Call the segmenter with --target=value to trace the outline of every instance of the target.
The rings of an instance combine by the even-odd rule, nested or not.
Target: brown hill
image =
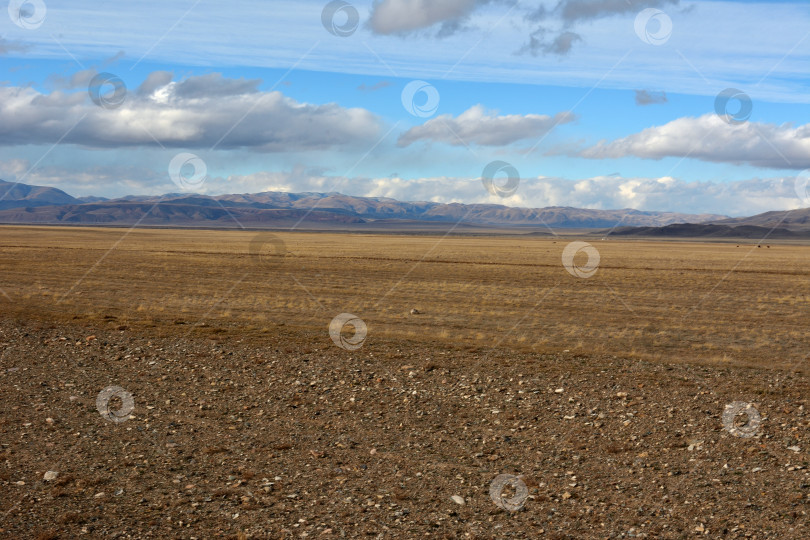
[[[810,231],[810,208],[799,209],[786,211],[771,211],[749,217],[735,218],[729,218],[716,221],[714,223],[722,225],[729,225],[733,226],[746,225],[765,227],[777,227],[794,230],[806,230]]]
[[[33,207],[53,205],[75,204],[79,202],[77,199],[58,189],[50,187],[29,185],[25,184],[8,182],[0,180],[0,210],[9,208],[28,207]]]

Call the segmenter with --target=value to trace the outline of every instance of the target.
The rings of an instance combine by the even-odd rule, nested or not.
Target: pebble
[[[49,470],[44,475],[43,479],[46,481],[51,481],[55,480],[58,476],[59,473],[57,471],[53,471]]]
[[[461,505],[465,505],[465,499],[462,497],[458,495],[453,495],[451,498],[455,503]]]
[[[557,388],[554,392],[558,394],[562,394],[564,391],[564,389],[562,388]]]

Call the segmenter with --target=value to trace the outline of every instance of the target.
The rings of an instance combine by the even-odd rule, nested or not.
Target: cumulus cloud
[[[631,156],[658,160],[667,157],[688,157],[705,161],[738,164],[749,164],[757,167],[800,170],[810,168],[810,124],[795,127],[789,123],[780,125],[751,122],[732,126],[715,114],[707,114],[700,117],[685,117],[674,120],[664,125],[648,128],[638,133],[612,141],[603,141],[578,153],[582,157],[595,159],[616,158]]]
[[[497,116],[493,111],[486,111],[482,105],[475,105],[455,118],[450,115],[442,115],[432,119],[420,126],[413,127],[401,135],[398,140],[398,146],[404,147],[422,140],[440,142],[456,146],[475,144],[485,146],[505,146],[517,141],[542,136],[558,125],[568,123],[575,119],[574,114],[566,112],[559,113],[554,116],[532,114],[522,115],[509,115]]]
[[[678,4],[680,0],[639,0],[632,2],[625,0],[561,0],[552,10],[541,4],[525,16],[527,21],[541,24],[531,34],[527,43],[520,49],[519,53],[527,53],[537,56],[543,54],[567,55],[571,50],[575,42],[584,40],[574,28],[581,23],[618,15],[635,14],[646,8],[658,8]]]
[[[656,104],[662,104],[669,102],[665,91],[660,91],[660,92],[645,90],[635,90],[635,101],[636,105],[642,106]]]
[[[118,108],[105,109],[92,103],[86,91],[41,93],[30,87],[0,87],[0,144],[7,145],[66,143],[94,147],[152,146],[157,141],[166,148],[245,148],[266,152],[301,151],[342,147],[374,140],[379,132],[380,120],[369,111],[359,108],[345,108],[333,103],[318,105],[298,102],[277,91],[265,92],[257,90],[260,80],[229,79],[215,73],[176,81],[166,72],[151,73],[136,92],[129,92],[125,102]],[[83,80],[90,72],[82,72]]]
[[[369,24],[373,32],[381,35],[404,34],[432,27],[441,22],[442,26],[438,32],[439,37],[451,34],[460,28],[464,20],[480,5],[490,0],[381,0],[373,3]]]

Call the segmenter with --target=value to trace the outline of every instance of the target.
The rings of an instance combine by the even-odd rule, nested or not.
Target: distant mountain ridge
[[[32,207],[71,204],[79,203],[80,201],[61,190],[50,187],[28,185],[19,183],[13,183],[0,180],[0,210],[10,208],[16,208],[21,206]]]
[[[348,196],[338,193],[303,193],[269,192],[212,196],[192,194],[171,194],[160,196],[131,196],[110,200],[88,197],[76,199],[59,190],[18,184],[14,194],[24,195],[39,190],[48,190],[49,197],[8,196],[0,212],[0,223],[59,223],[124,225],[139,222],[146,225],[211,226],[285,226],[299,221],[339,225],[384,222],[389,227],[398,222],[462,223],[480,226],[545,226],[567,228],[590,228],[613,227],[620,224],[635,226],[660,226],[674,223],[693,222],[701,223],[726,217],[709,214],[694,215],[670,212],[656,212],[633,210],[599,210],[564,207],[551,207],[539,209],[510,207],[496,204],[473,204],[424,202],[404,202],[389,198]]]
[[[0,223],[37,224],[126,225],[231,228],[239,227],[262,228],[283,228],[301,225],[311,228],[390,229],[435,228],[438,223],[449,227],[460,223],[467,228],[495,227],[532,228],[544,227],[565,228],[610,229],[611,234],[621,236],[682,237],[732,237],[751,238],[764,236],[786,238],[810,236],[810,209],[765,213],[743,219],[711,214],[693,214],[632,210],[601,210],[566,207],[520,208],[494,204],[475,204],[423,202],[405,202],[383,197],[357,197],[334,193],[312,193],[264,192],[252,194],[231,194],[216,196],[172,193],[161,196],[128,196],[111,200],[92,196],[77,198],[55,188],[0,181]]]

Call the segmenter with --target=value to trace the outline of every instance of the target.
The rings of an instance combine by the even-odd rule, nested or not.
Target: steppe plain
[[[573,235],[411,235],[7,226],[0,231],[0,535],[9,538],[298,538],[302,537],[441,538],[806,537],[810,496],[807,372],[810,246],[784,242],[658,242]],[[530,493],[521,510],[509,513],[489,498],[490,482],[501,473],[520,475]],[[341,313],[352,313],[368,327],[361,347],[348,351],[330,337],[329,323]],[[738,401],[753,405],[762,420],[746,437],[735,436],[722,421],[725,406]],[[587,240],[600,258],[591,277],[578,277],[562,263],[567,244]],[[96,410],[100,391],[118,386],[134,398],[132,414],[113,423]],[[581,252],[573,264],[586,265]]]

